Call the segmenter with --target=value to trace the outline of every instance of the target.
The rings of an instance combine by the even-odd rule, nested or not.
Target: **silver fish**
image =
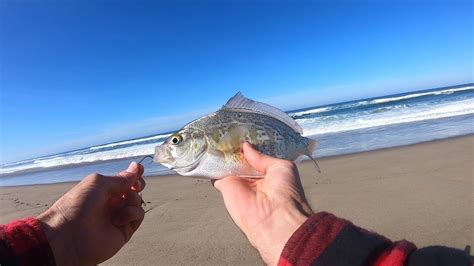
[[[216,179],[231,175],[256,177],[263,175],[250,167],[243,157],[242,150],[242,145],[244,141],[251,143],[256,149],[265,154],[275,157],[290,160],[297,162],[305,155],[309,157],[317,164],[311,157],[317,145],[317,141],[301,136],[302,128],[288,115],[275,107],[248,99],[239,92],[226,103],[222,108],[215,112],[193,121],[171,136],[161,145],[155,148],[154,160],[184,176],[198,176]]]

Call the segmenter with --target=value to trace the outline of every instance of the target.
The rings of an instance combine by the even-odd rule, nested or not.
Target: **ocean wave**
[[[15,162],[7,163],[1,165],[0,168],[14,166],[24,164],[30,163],[34,161],[34,159],[28,159],[26,160],[19,161]]]
[[[342,119],[333,119],[333,121],[329,122],[328,121],[319,123],[320,118],[312,118],[296,120],[303,128],[304,135],[307,136],[332,133],[369,128],[404,123],[408,123],[434,119],[437,119],[469,114],[474,114],[474,102],[473,98],[468,100],[465,100],[433,107],[426,106],[418,109],[409,109],[402,112],[398,111],[379,113],[369,113],[365,115],[354,116],[350,118]]]
[[[375,99],[369,102],[376,104],[386,103],[396,101],[414,98],[431,95],[440,95],[444,94],[445,95],[460,91],[470,90],[474,88],[474,86],[466,86],[466,87],[450,89],[435,91],[426,92],[422,93],[417,93],[411,94],[395,97],[385,98]]]
[[[163,142],[159,139],[164,139],[172,134],[170,133],[166,133],[148,137],[111,143],[102,145],[93,146],[88,148],[61,153],[42,157],[4,164],[0,168],[0,174],[9,174],[22,171],[39,168],[46,168],[62,166],[73,164],[89,163],[97,161],[104,161],[153,154],[153,147]],[[152,143],[148,143],[151,141],[156,141]]]
[[[156,143],[153,143],[121,148],[85,154],[80,154],[65,156],[61,156],[45,158],[38,158],[31,163],[0,168],[0,174],[10,174],[16,172],[39,168],[47,168],[78,164],[112,160],[117,159],[129,158],[132,157],[149,155],[154,153],[154,147],[162,143],[160,142]]]
[[[442,118],[468,114],[474,114],[474,99],[469,99],[455,102],[434,107],[430,106],[423,106],[416,109],[411,108],[401,109],[395,106],[388,112],[370,113],[369,111],[359,115],[347,114],[341,117],[331,116],[301,119],[296,120],[303,128],[304,136],[333,133],[368,128],[433,119],[437,119]],[[77,164],[88,163],[148,155],[154,153],[154,147],[163,142],[156,142],[112,149],[103,151],[98,151],[91,153],[81,154],[52,156],[35,159],[33,162],[21,165],[3,166],[0,170],[0,174],[5,174],[37,168],[46,168]],[[160,137],[164,137],[167,134],[164,134]]]
[[[290,112],[289,114],[292,118],[297,120],[310,117],[314,115],[323,116],[330,113],[351,112],[365,106],[373,106],[376,111],[380,111],[382,107],[377,108],[377,104],[378,105],[404,100],[426,96],[433,95],[448,95],[457,92],[470,90],[474,89],[474,86],[465,86],[465,87],[446,89],[441,90],[408,94],[398,96],[386,97],[388,96],[372,99],[367,99],[343,103],[311,109],[306,110],[293,113]],[[402,105],[385,106],[383,110],[396,109],[406,107],[406,104],[400,104]]]
[[[292,113],[294,112],[290,112],[289,115],[293,117],[298,117],[308,115],[325,112],[331,110],[331,108],[329,107],[322,107],[320,108],[311,109],[307,110],[298,112]]]
[[[403,100],[430,95],[447,95],[461,91],[472,90],[474,86],[469,86],[408,94],[396,96],[389,96],[318,107],[311,109],[289,113],[302,127],[306,136],[325,134],[404,123],[443,118],[469,114],[474,114],[474,98],[469,95],[461,97],[447,97],[446,100],[441,100],[428,98],[412,103],[403,102]],[[170,133],[94,146],[78,150],[5,164],[0,166],[0,175],[41,168],[49,168],[70,165],[127,158],[152,154],[155,146],[159,145]],[[369,107],[366,105],[374,105]]]
[[[166,133],[168,134],[163,134],[144,138],[140,138],[136,139],[123,141],[117,142],[101,145],[91,147],[88,149],[93,151],[96,150],[113,148],[119,146],[123,146],[133,144],[141,143],[150,141],[155,140],[163,139],[171,135],[171,133]]]

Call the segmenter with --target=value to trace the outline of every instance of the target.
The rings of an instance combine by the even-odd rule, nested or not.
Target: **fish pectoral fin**
[[[243,128],[237,125],[231,127],[227,133],[221,138],[217,144],[216,148],[220,151],[226,154],[229,153],[233,153],[240,152],[242,145],[243,140],[244,130]]]

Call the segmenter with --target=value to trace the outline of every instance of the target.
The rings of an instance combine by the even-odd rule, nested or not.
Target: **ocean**
[[[300,109],[287,112],[302,126],[305,136],[318,140],[320,144],[314,155],[317,158],[346,154],[399,146],[465,135],[474,134],[474,83],[463,85],[405,93]],[[125,169],[131,161],[137,160],[145,155],[153,154],[154,147],[162,143],[172,132],[163,132],[156,135],[104,144],[27,160],[0,165],[0,186],[7,186],[54,183],[80,180],[85,176],[94,172],[111,175]],[[143,163],[145,167],[145,176],[171,174],[171,171],[147,159]]]

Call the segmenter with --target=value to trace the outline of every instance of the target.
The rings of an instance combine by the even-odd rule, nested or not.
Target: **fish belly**
[[[220,156],[212,153],[207,153],[202,159],[198,166],[193,170],[182,175],[189,176],[204,177],[212,179],[220,179],[229,176],[256,177],[254,178],[262,177],[262,173],[260,173],[254,169],[249,166],[246,162],[237,162],[227,161]]]

